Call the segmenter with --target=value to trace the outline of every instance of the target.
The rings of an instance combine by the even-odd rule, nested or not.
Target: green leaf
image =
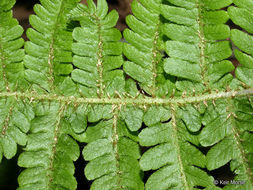
[[[115,189],[125,187],[123,188],[138,189],[143,189],[143,185],[141,172],[137,161],[140,157],[139,147],[137,143],[129,138],[129,133],[123,132],[122,130],[123,128],[127,130],[125,124],[121,121],[117,119],[117,116],[114,116],[114,118],[108,121],[101,121],[98,125],[88,128],[87,133],[87,140],[88,144],[83,150],[83,156],[85,160],[90,161],[85,168],[85,173],[86,177],[90,180],[96,180],[91,184],[91,189]]]
[[[96,13],[99,18],[103,19],[107,14],[108,10],[108,6],[106,0],[98,0],[97,5],[97,13]]]
[[[150,0],[148,4],[145,0],[139,2],[135,0],[131,4],[133,15],[126,16],[126,21],[130,29],[125,29],[123,34],[125,39],[128,43],[124,43],[123,52],[129,61],[125,62],[123,68],[126,73],[131,77],[139,82],[141,89],[153,97],[156,96],[162,97],[171,95],[172,89],[175,87],[169,82],[169,78],[163,75],[162,67],[163,67],[161,50],[163,46],[162,38],[161,25],[161,21],[159,20],[161,0]]]
[[[166,0],[169,2],[177,6],[183,7],[189,9],[191,9],[195,7],[195,1],[193,0]]]
[[[0,1],[0,60],[1,64],[0,71],[0,91],[11,91],[19,89],[26,89],[28,85],[24,78],[24,67],[22,62],[24,57],[24,50],[20,48],[24,45],[24,41],[21,37],[24,31],[22,27],[18,23],[16,19],[12,18],[12,11],[10,10],[15,3],[15,0],[7,1]]]
[[[155,170],[162,167],[163,166],[169,164],[174,161],[172,157],[168,155],[176,155],[174,147],[171,147],[170,144],[163,144],[158,146],[157,146],[154,148],[150,149],[150,150],[145,152],[140,161],[140,165],[141,167],[144,171],[151,170]]]
[[[204,5],[206,9],[214,9],[212,10],[220,9],[229,5],[234,1],[232,0],[205,0],[204,3]]]
[[[198,82],[202,81],[201,80],[201,68],[196,64],[192,64],[186,61],[181,61],[183,60],[170,58],[165,60],[164,69],[166,73],[177,76],[183,78],[188,79]]]
[[[252,57],[253,55],[253,49],[250,45],[253,41],[253,37],[248,34],[245,33],[236,29],[231,31],[231,38],[232,40],[238,48],[242,49],[243,51],[251,55]]]
[[[233,0],[225,1],[207,1],[203,2],[193,1],[183,1],[167,0],[168,3],[164,2],[161,6],[161,13],[167,20],[162,29],[163,33],[168,37],[168,41],[166,43],[165,50],[169,58],[164,59],[164,70],[167,74],[179,77],[179,79],[186,79],[192,82],[191,86],[196,92],[200,83],[205,86],[206,89],[211,88],[219,88],[223,86],[222,81],[229,77],[232,70],[233,70],[232,63],[225,62],[224,60],[230,57],[232,53],[231,48],[227,40],[230,35],[230,29],[225,24],[228,19],[228,15],[225,11],[215,10],[218,9],[223,8],[231,4]],[[220,63],[219,68],[220,76],[216,71],[214,72],[213,70],[218,61]],[[219,80],[213,80],[215,74]],[[184,90],[189,91],[187,86]]]
[[[251,69],[253,69],[253,57],[251,57],[251,56],[244,53],[236,49],[235,52],[234,52],[237,59],[240,63],[241,64],[245,67]]]
[[[75,7],[77,2],[76,0],[66,0],[68,1],[58,0],[53,2],[44,0],[34,6],[34,10],[37,15],[31,15],[29,20],[33,28],[27,29],[27,37],[31,40],[25,43],[25,47],[26,55],[24,61],[25,67],[26,65],[25,78],[31,83],[37,85],[48,92],[53,92],[58,91],[57,88],[61,88],[61,84],[67,77],[71,72],[73,68],[70,62],[72,62],[72,55],[71,48],[72,40],[71,31],[67,31],[67,15],[71,9]]]
[[[0,11],[7,11],[13,7],[16,1],[14,0],[9,0],[11,1],[7,0],[2,0],[0,3]]]
[[[213,145],[218,142],[226,136],[232,132],[231,125],[231,120],[227,120],[228,115],[226,111],[228,102],[220,101],[216,101],[215,105],[211,105],[208,107],[206,112],[202,120],[202,124],[206,126],[204,128],[201,132],[200,137],[200,141],[201,145],[205,146],[209,146]],[[212,131],[211,133],[209,132]]]
[[[200,130],[201,126],[201,115],[199,111],[192,105],[186,105],[185,107],[181,107],[179,110],[179,114],[180,118],[184,121],[188,129],[192,132],[196,132]]]
[[[203,13],[204,17],[203,19],[205,23],[212,24],[223,24],[227,22],[229,20],[229,16],[227,12],[222,10],[218,10],[216,11],[207,11]]]
[[[148,128],[143,129],[139,135],[140,140],[140,144],[143,146],[153,146],[155,145],[164,143],[169,141],[170,139],[171,134],[170,125],[166,124],[162,124],[160,123]]]
[[[143,115],[143,111],[141,109],[135,108],[131,106],[127,107],[126,107],[123,113],[123,117],[125,118],[126,125],[127,125],[130,131],[136,131],[140,129],[142,125]]]
[[[250,33],[253,33],[253,31],[252,27],[249,26],[252,25],[253,21],[253,14],[249,11],[246,9],[242,8],[230,7],[228,11],[229,14],[234,23],[238,25],[246,30]]]
[[[153,106],[149,108],[145,114],[143,119],[144,123],[148,126],[151,126],[158,123],[167,121],[169,120],[171,116],[170,114],[170,110],[166,107],[159,107]]]
[[[18,180],[20,190],[40,189],[51,190],[66,189],[70,190],[78,188],[75,176],[75,162],[79,157],[81,148],[85,161],[84,172],[86,179],[91,181],[90,190],[100,190],[129,189],[134,190],[207,189],[211,190],[222,189],[214,184],[213,170],[219,170],[226,165],[230,165],[230,171],[235,174],[233,181],[244,183],[239,185],[229,184],[224,187],[225,190],[244,190],[253,189],[253,88],[253,40],[252,36],[253,12],[253,0],[133,0],[131,6],[133,14],[126,17],[127,29],[122,33],[115,27],[120,17],[115,9],[110,11],[106,0],[90,0],[78,4],[79,0],[40,0],[40,4],[34,6],[35,15],[30,15],[29,24],[33,27],[26,30],[26,35],[29,40],[25,42],[21,37],[24,30],[13,17],[11,9],[16,1],[12,0],[0,0],[0,161],[13,158],[19,152],[18,166],[22,167]],[[236,26],[230,32],[231,24],[229,18]]]
[[[68,107],[68,109],[66,109],[64,115],[65,115],[65,119],[69,124],[70,125],[72,130],[76,133],[79,134],[84,132],[87,126],[87,116],[88,112],[87,110],[87,106],[83,105],[81,105],[76,108],[72,107]]]
[[[253,37],[245,33],[238,30],[232,30],[231,33],[231,38],[232,40],[238,48],[242,49],[245,52],[249,54],[247,57],[252,57],[253,55],[253,50],[250,45],[252,40],[253,43]],[[243,67],[238,67],[236,70],[236,75],[238,78],[240,80],[249,86],[251,86],[253,85],[252,81],[253,79],[251,74],[253,69],[249,68],[245,68],[244,64]],[[239,56],[239,58],[238,59],[242,61]],[[238,52],[236,55],[237,55],[238,58]],[[246,54],[241,54],[244,55]]]
[[[253,15],[250,11],[249,7],[252,7],[252,2],[250,1],[245,0],[242,2],[235,1],[235,4],[239,6],[237,7],[231,7],[227,10],[233,22],[241,27],[249,33],[246,33],[239,30],[235,29],[231,31],[231,39],[236,46],[242,51],[245,53],[239,52],[237,49],[235,53],[236,57],[242,65],[242,66],[237,68],[235,73],[239,80],[246,84],[247,86],[252,87],[253,85],[252,71],[253,72],[252,66],[252,62],[253,50],[251,44],[253,42],[253,38],[251,34],[253,33],[252,27],[251,26],[253,22]],[[244,54],[247,53],[248,55]]]
[[[105,0],[99,0],[96,7],[92,1],[88,2],[88,10],[84,6],[80,4],[73,10],[71,12],[74,18],[76,17],[80,21],[81,27],[76,27],[73,32],[73,38],[77,42],[73,43],[72,50],[74,54],[73,63],[77,68],[71,74],[74,81],[80,84],[79,87],[82,95],[86,97],[102,97],[113,96],[118,93],[120,94],[124,92],[125,81],[122,71],[117,69],[123,65],[122,50],[122,43],[119,42],[121,35],[119,31],[114,28],[118,19],[118,15],[117,12],[113,11],[108,14],[108,7]]]
[[[229,138],[226,138],[216,145],[209,151],[207,155],[208,161],[207,166],[208,170],[213,170],[218,168],[224,165],[230,161],[234,156],[234,154],[239,154],[233,150],[236,150],[235,144],[233,143],[233,139]],[[224,159],[219,159],[222,157]]]
[[[90,108],[88,114],[88,121],[91,122],[96,122],[102,119],[102,118],[106,119],[110,119],[111,118],[113,114],[112,113],[112,106],[110,105],[93,105],[95,106],[90,106]]]
[[[233,100],[229,100],[225,102],[216,102],[216,108],[209,110],[206,114],[206,119],[204,119],[204,125],[206,121],[211,121],[213,126],[207,124],[201,132],[200,141],[203,146],[209,146],[216,143],[207,153],[207,169],[212,170],[219,168],[230,162],[231,171],[235,171],[237,175],[235,180],[242,180],[246,182],[242,185],[241,185],[240,189],[252,188],[252,157],[251,159],[252,149],[248,147],[252,147],[252,141],[249,140],[253,138],[253,135],[248,131],[252,131],[253,111],[252,102],[252,98],[237,98]],[[213,118],[216,114],[217,118]],[[203,136],[205,139],[204,141]]]
[[[250,10],[253,8],[253,4],[252,1],[248,0],[233,0],[233,3],[239,7],[244,8]]]
[[[146,146],[152,146],[152,148],[148,149],[142,156],[140,160],[140,165],[143,171],[153,170],[157,170],[149,177],[145,186],[145,189],[173,189],[173,187],[177,187],[181,189],[190,189],[194,187],[199,185],[205,187],[213,188],[213,179],[204,172],[193,166],[205,167],[206,163],[206,159],[204,155],[196,148],[188,142],[194,135],[189,134],[189,138],[183,139],[179,135],[185,135],[186,130],[182,133],[178,133],[177,130],[185,129],[184,123],[179,122],[178,125],[174,125],[174,119],[170,123],[162,124],[158,124],[153,126],[149,128],[143,129],[139,136],[140,140],[140,144]],[[196,176],[200,179],[202,180],[196,180]]]
[[[36,105],[35,117],[32,121],[31,132],[28,136],[28,141],[24,152],[19,156],[18,163],[19,166],[27,168],[19,176],[18,180],[20,187],[19,189],[56,189],[60,187],[68,189],[76,189],[77,184],[74,176],[74,166],[73,161],[76,161],[79,156],[79,148],[76,142],[67,134],[63,133],[64,129],[61,121],[63,116],[64,106],[57,103],[44,103]]]
[[[3,153],[4,156],[8,159],[10,159],[15,156],[15,155],[17,151],[17,144],[22,145],[26,145],[27,139],[26,133],[29,131],[30,127],[30,121],[33,119],[34,115],[32,108],[32,106],[21,101],[18,101],[13,98],[10,98],[6,99],[1,99],[0,104],[0,112],[1,110],[0,119],[0,132],[1,130],[0,139],[0,146],[2,147],[1,154]]]
[[[253,69],[249,69],[244,67],[239,67],[235,70],[237,71],[235,72],[239,80],[240,80],[249,86],[253,86],[253,80],[252,75],[253,73]]]

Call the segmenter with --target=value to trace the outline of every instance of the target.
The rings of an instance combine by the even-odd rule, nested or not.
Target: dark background
[[[17,166],[17,160],[19,153],[17,156],[10,160],[7,160],[4,158],[0,166],[0,190],[14,190],[18,188],[17,178],[20,173],[23,170]],[[25,30],[30,27],[29,22],[29,15],[34,13],[33,8],[34,4],[38,3],[40,0],[18,0],[13,10],[14,17],[18,19],[19,23],[22,25]],[[121,32],[126,28],[125,19],[126,15],[130,14],[131,12],[130,4],[133,0],[107,0],[110,10],[115,9],[119,12],[120,17],[118,22],[117,27]],[[83,169],[86,164],[81,155],[79,159],[75,163],[76,169],[75,176],[77,180],[78,184],[78,190],[80,189],[84,190],[86,189],[88,190],[91,183],[85,178]],[[228,163],[227,165],[217,170],[209,172],[215,179],[228,180],[233,180],[234,174],[230,172],[229,165]],[[145,181],[151,173],[147,172],[144,176]],[[236,62],[232,57],[231,59],[236,66],[237,64]],[[84,144],[80,144],[81,151],[83,148]],[[23,37],[26,41],[27,39],[24,33]],[[86,3],[86,0],[82,0],[82,3]],[[20,146],[18,152],[21,152],[21,148]],[[231,22],[229,25],[233,27]],[[205,152],[208,150],[203,150],[201,151]]]

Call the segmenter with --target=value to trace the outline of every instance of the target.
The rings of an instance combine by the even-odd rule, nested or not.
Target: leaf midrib
[[[59,22],[60,15],[63,11],[61,10],[63,10],[64,0],[59,1],[61,2],[59,7],[59,11],[56,15],[56,19],[57,18],[53,26],[53,30],[52,37],[50,44],[50,49],[48,57],[49,74],[48,83],[49,81],[50,86],[50,90],[54,91],[54,60],[55,56],[54,58],[54,44],[56,36],[56,33]]]
[[[98,43],[97,60],[97,65],[96,63],[98,74],[99,74],[99,78],[97,82],[97,85],[95,85],[99,88],[97,90],[97,94],[99,97],[103,97],[104,93],[103,75],[103,58],[102,60],[103,56],[102,54],[103,52],[103,43],[101,34],[101,30],[102,30],[99,17],[97,17],[96,15],[94,16],[97,22],[98,28]]]
[[[120,162],[119,164],[120,159],[118,149],[118,142],[119,138],[117,129],[118,119],[118,115],[119,109],[117,105],[113,105],[113,109],[116,109],[114,110],[113,119],[112,135],[112,139],[114,154],[116,162],[116,166],[117,170],[116,172],[117,180],[117,186],[118,184],[117,190],[123,189],[123,187],[121,185],[121,175],[122,171],[120,169]]]
[[[156,26],[156,31],[154,35],[153,45],[152,50],[152,68],[153,66],[152,71],[153,72],[152,75],[153,75],[152,78],[152,86],[151,90],[152,94],[152,97],[155,97],[156,95],[157,86],[156,88],[157,69],[157,66],[159,62],[159,60],[157,60],[157,55],[158,57],[159,51],[157,49],[157,45],[159,37],[159,32],[160,24],[160,20],[159,22]]]
[[[2,39],[0,36],[0,57],[2,69],[2,77],[5,84],[5,87],[7,91],[11,91],[10,90],[8,86],[8,81],[6,76],[6,72],[5,67],[6,69],[5,59],[6,59],[4,55],[4,50],[2,46]]]
[[[86,97],[79,98],[72,96],[62,96],[55,94],[38,94],[35,92],[0,92],[0,98],[14,97],[17,99],[27,99],[31,101],[29,102],[36,101],[40,101],[47,100],[49,101],[64,102],[68,104],[74,103],[73,104],[104,104],[127,105],[162,105],[164,106],[174,104],[190,104],[195,103],[202,102],[206,103],[206,101],[213,100],[230,98],[248,96],[253,95],[253,87],[248,89],[240,90],[236,91],[220,92],[215,93],[184,97],[164,98],[155,98],[147,97],[143,95],[138,95],[142,97],[127,98],[123,97],[119,98],[84,98]]]
[[[206,43],[204,32],[204,24],[202,16],[203,6],[201,0],[197,0],[196,2],[197,10],[198,8],[198,13],[197,22],[199,26],[198,33],[199,41],[198,46],[200,50],[200,62],[201,74],[203,83],[206,88],[207,91],[211,90],[210,89],[209,84],[209,80],[207,78],[206,73],[207,69],[205,53]]]
[[[10,118],[12,114],[14,106],[13,103],[9,110],[4,121],[1,133],[4,137],[5,136],[7,132],[9,125]]]
[[[185,190],[190,190],[190,188],[186,178],[186,172],[184,171],[184,167],[183,162],[181,157],[181,153],[180,148],[178,134],[177,129],[178,131],[177,126],[176,111],[177,107],[174,105],[171,106],[172,122],[172,129],[173,133],[172,133],[174,140],[174,144],[176,148],[178,164],[179,165],[180,173],[181,180],[183,184]]]
[[[65,109],[65,104],[63,104],[60,108],[57,115],[58,116],[56,120],[54,132],[53,141],[51,150],[51,154],[49,160],[50,160],[49,164],[49,168],[47,169],[49,169],[48,182],[48,189],[52,189],[50,187],[53,181],[53,174],[54,166],[54,162],[56,151],[56,147],[58,143],[58,140],[60,132],[60,125],[61,119]]]

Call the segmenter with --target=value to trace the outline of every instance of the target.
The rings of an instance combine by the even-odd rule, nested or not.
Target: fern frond
[[[140,160],[141,169],[145,171],[152,170],[157,170],[150,176],[145,185],[145,189],[149,190],[157,189],[161,190],[176,189],[193,189],[199,187],[210,189],[220,189],[213,185],[213,178],[207,175],[207,173],[200,168],[205,168],[206,164],[206,157],[194,146],[198,146],[198,137],[188,132],[185,126],[181,120],[176,121],[175,118],[174,111],[172,111],[172,120],[168,123],[159,123],[142,130],[139,136],[141,145],[144,146],[152,147],[143,154]]]
[[[114,10],[107,14],[108,10],[108,6],[105,0],[98,0],[97,7],[92,0],[88,0],[88,6],[81,4],[71,12],[72,19],[80,21],[81,27],[74,28],[73,37],[76,42],[73,45],[72,49],[74,53],[73,63],[77,68],[72,73],[72,79],[79,84],[78,86],[81,94],[86,97],[103,97],[115,95],[115,91],[121,94],[124,90],[125,82],[122,70],[118,69],[123,65],[122,50],[122,43],[118,41],[121,39],[121,33],[114,27],[118,19],[118,13]]]
[[[124,48],[123,52],[126,57],[130,60],[124,63],[124,71],[130,76],[137,81],[141,88],[150,95],[154,97],[156,96],[163,97],[169,97],[172,93],[174,86],[170,79],[164,75],[162,57],[163,44],[161,32],[160,8],[161,0],[149,0],[151,1],[139,0],[141,1],[134,0],[131,5],[133,14],[126,17],[126,21],[130,29],[125,29],[124,34],[124,38],[128,42],[124,43]]]
[[[129,15],[126,20],[129,28],[124,31],[124,44],[120,31],[115,28],[119,16],[115,10],[108,12],[107,0],[87,0],[86,5],[77,3],[81,0],[42,0],[34,8],[35,14],[30,17],[31,28],[27,30],[28,41],[22,51],[24,42],[21,38],[23,30],[12,16],[11,10],[16,0],[0,0],[0,163],[3,157],[10,159],[16,154],[18,145],[24,146],[18,160],[18,165],[24,168],[18,178],[19,190],[73,190],[77,188],[74,163],[80,155],[79,142],[85,143],[82,155],[86,162],[84,173],[87,179],[92,181],[91,190],[114,190],[118,189],[141,190],[183,190],[202,189],[215,190],[221,189],[215,185],[213,171],[229,164],[232,172],[236,174],[233,181],[245,183],[240,185],[228,184],[223,189],[242,190],[253,189],[253,171],[253,64],[253,28],[253,0],[133,0],[132,5],[133,15]],[[227,60],[232,54],[229,40],[230,36],[236,46],[235,55],[240,63],[233,78],[231,73],[234,69],[233,64]],[[226,24],[230,17],[235,24],[239,25],[243,30],[231,30]],[[233,2],[232,6],[225,10]]]
[[[20,175],[18,179],[20,190],[31,189],[76,189],[77,185],[74,175],[75,168],[73,163],[79,156],[80,152],[78,144],[67,134],[68,128],[69,128],[64,121],[63,118],[66,105],[53,102],[49,103],[45,102],[46,103],[39,103],[36,108],[35,113],[35,117],[32,121],[30,134],[28,136],[28,141],[24,152],[19,156],[18,163],[19,166],[27,168]]]
[[[34,89],[42,91],[57,93],[63,92],[64,96],[69,94],[73,95],[76,89],[74,84],[68,76],[73,71],[71,46],[72,42],[72,32],[67,30],[67,15],[71,9],[76,6],[77,0],[58,0],[54,1],[44,0],[40,0],[41,4],[37,4],[34,6],[34,10],[37,15],[31,15],[29,20],[33,28],[29,28],[27,31],[27,35],[30,41],[26,42],[25,47],[26,55],[24,61],[26,69],[25,74],[27,80],[33,85]]]
[[[12,17],[12,13],[11,9],[15,2],[14,0],[11,1],[3,0],[0,3],[0,72],[0,92],[4,91],[9,93],[15,90],[20,89],[24,90],[27,86],[27,82],[24,80],[24,67],[22,62],[24,55],[24,50],[21,49],[25,41],[20,37],[23,33],[23,28],[18,24],[17,20]],[[13,97],[5,97],[0,99],[0,162],[1,162],[3,155],[8,159],[12,158],[17,152],[17,144],[25,146],[27,139],[26,133],[30,130],[30,120],[34,118],[32,108],[27,102],[24,102]]]
[[[186,1],[166,0],[167,4],[162,4],[162,15],[169,20],[169,23],[165,24],[163,29],[164,33],[169,39],[166,43],[165,49],[170,58],[165,59],[164,68],[165,72],[180,79],[176,84],[177,89],[181,91],[187,91],[191,94],[193,89],[198,93],[202,93],[211,89],[217,89],[222,88],[228,84],[233,78],[229,72],[233,71],[234,67],[232,63],[226,60],[232,53],[229,42],[225,40],[230,36],[230,28],[224,24],[229,18],[226,12],[220,9],[231,4],[233,0],[217,1],[201,1],[203,0],[192,1],[188,0]]]
[[[27,83],[24,79],[24,67],[22,62],[24,57],[24,50],[20,48],[22,48],[24,44],[24,40],[21,37],[24,31],[22,27],[18,24],[17,20],[13,18],[11,9],[15,2],[14,0],[11,1],[3,0],[0,3],[0,60],[1,64],[0,71],[0,91],[11,91],[15,90],[19,88],[24,89],[27,87]]]
[[[140,152],[138,144],[136,143],[137,137],[136,135],[130,133],[123,122],[118,117],[117,111],[115,111],[113,119],[106,121],[100,121],[96,126],[91,126],[87,129],[86,136],[86,140],[88,144],[83,151],[83,155],[85,160],[89,161],[85,168],[85,174],[88,180],[95,180],[91,186],[91,190],[95,190],[99,189],[103,190],[114,189],[129,189],[142,190],[144,189],[142,180],[142,176],[137,159],[141,158],[140,157]]]
[[[227,185],[225,189],[253,189],[253,184],[252,167],[253,161],[252,157],[253,153],[252,147],[253,147],[252,135],[253,127],[253,112],[252,97],[248,98],[237,98],[233,100],[219,101],[216,102],[216,106],[212,105],[209,105],[208,109],[203,119],[203,123],[205,126],[200,135],[200,143],[204,146],[209,146],[214,145],[207,154],[207,169],[212,170],[216,169],[230,162],[231,170],[237,174],[234,180],[240,180],[245,182],[245,184],[239,186],[241,187]]]
[[[207,169],[212,170],[219,168],[230,162],[231,169],[237,176],[233,179],[244,181],[245,183],[239,187],[231,184],[226,186],[224,189],[252,189],[253,187],[252,165],[253,161],[252,156],[253,155],[252,146],[253,114],[252,97],[242,98],[228,99],[224,101],[217,101],[212,106],[210,101],[202,122],[205,126],[200,135],[200,143],[204,146],[210,146],[214,145],[207,154]],[[235,55],[241,64],[241,65],[236,68],[236,77],[248,88],[252,87],[252,68],[253,58],[252,60],[253,53],[250,42],[253,42],[251,25],[253,18],[253,14],[250,12],[253,5],[252,1],[246,0],[239,1],[235,0],[234,3],[239,7],[229,7],[228,12],[233,22],[246,30],[249,34],[246,33],[237,29],[233,29],[231,32],[231,36],[232,42],[241,50],[235,49]]]
[[[249,33],[246,33],[242,31],[237,29],[233,29],[231,32],[231,38],[232,42],[241,50],[236,49],[235,51],[235,55],[237,59],[240,63],[241,64],[240,66],[236,68],[236,72],[235,73],[237,78],[245,84],[250,87],[253,87],[253,45],[252,47],[253,39],[253,35],[252,37],[253,31],[252,27],[253,21],[253,13],[252,15],[253,2],[250,0],[241,0],[243,1],[234,0],[234,2],[237,7],[229,7],[228,11],[232,21],[236,24],[238,25],[248,32]]]
[[[12,158],[16,154],[17,150],[17,144],[24,146],[26,145],[27,139],[26,133],[29,131],[30,127],[30,121],[34,118],[34,114],[32,108],[32,107],[29,103],[14,99],[16,98],[11,98],[1,99],[0,102],[0,156],[0,163],[3,155],[8,159]]]

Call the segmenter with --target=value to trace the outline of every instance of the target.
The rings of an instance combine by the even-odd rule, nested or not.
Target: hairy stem
[[[206,76],[207,67],[206,63],[207,64],[205,55],[206,43],[204,32],[204,28],[203,15],[202,17],[203,11],[203,6],[201,0],[197,0],[198,15],[197,22],[199,26],[198,32],[199,42],[198,47],[199,45],[200,53],[200,60],[201,74],[203,83],[209,92],[210,89],[208,89],[209,87],[209,82]]]
[[[52,37],[50,44],[49,51],[48,59],[49,73],[48,81],[50,85],[50,90],[54,91],[54,60],[55,58],[54,53],[55,55],[54,45],[56,37],[56,30],[58,30],[60,20],[59,20],[61,12],[62,13],[64,1],[61,1],[60,5],[59,6],[59,12],[57,14],[56,18],[57,18],[54,24],[53,32]]]
[[[119,185],[117,189],[119,190],[124,188],[121,185],[121,175],[122,171],[120,171],[120,164],[119,166],[120,159],[118,151],[118,142],[119,138],[117,129],[118,115],[119,109],[117,105],[113,105],[113,110],[114,108],[113,114],[114,112],[113,121],[113,132],[112,136],[113,146],[116,162],[116,169],[117,167],[116,175],[118,179],[117,180],[117,184]]]
[[[50,161],[49,168],[50,174],[48,175],[49,177],[49,187],[52,184],[53,180],[53,175],[52,177],[54,168],[53,164],[54,166],[54,161],[55,157],[54,159],[56,152],[56,148],[58,141],[58,139],[60,131],[60,124],[62,116],[64,112],[65,107],[65,103],[64,106],[63,104],[59,110],[58,116],[55,126],[53,139],[52,148],[52,152],[51,150],[52,154],[50,156]]]
[[[173,138],[174,144],[176,148],[178,164],[179,166],[181,179],[183,184],[184,189],[186,190],[190,190],[190,188],[187,182],[187,180],[186,178],[183,164],[180,151],[180,147],[178,137],[176,119],[176,108],[177,108],[176,106],[172,104],[171,107],[172,120]]]
[[[8,81],[6,75],[6,70],[5,72],[6,67],[5,60],[4,51],[1,45],[2,44],[2,40],[0,37],[0,57],[2,69],[2,78],[4,82],[6,90],[9,92],[10,90],[8,86]]]
[[[103,54],[103,43],[101,35],[101,27],[99,18],[95,16],[98,26],[98,38],[99,42],[98,43],[97,60],[97,70],[99,75],[99,79],[97,81],[97,85],[98,89],[97,90],[97,94],[99,97],[103,97],[104,92],[102,91],[104,91],[103,80],[103,66],[102,62],[103,58],[102,52]]]
[[[67,97],[63,96],[59,96],[55,94],[52,95],[48,94],[43,95],[35,93],[31,93],[27,92],[28,93],[14,92],[0,92],[0,98],[12,97],[16,97],[16,99],[28,99],[31,101],[37,101],[41,100],[56,101],[77,104],[85,103],[86,104],[106,104],[129,105],[159,105],[182,104],[188,104],[208,101],[209,100],[213,100],[236,97],[247,96],[253,95],[253,88],[242,90],[237,91],[221,92],[202,95],[196,96],[185,97],[183,98],[179,97],[163,99],[161,98],[151,98],[143,96],[142,98],[123,98],[125,97],[119,98],[77,98],[73,96]]]

